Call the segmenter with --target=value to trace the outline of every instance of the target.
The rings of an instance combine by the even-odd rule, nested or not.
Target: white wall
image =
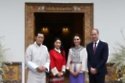
[[[24,51],[24,35],[25,37],[24,31],[25,27],[24,25],[25,21],[24,16],[24,6],[25,2],[61,2],[70,3],[68,2],[75,3],[73,2],[79,3],[77,2],[82,3],[93,2],[94,4],[94,26],[100,30],[100,38],[108,42],[110,46],[110,50],[112,54],[113,50],[112,48],[115,47],[115,43],[118,42],[122,42],[122,37],[120,31],[122,29],[124,29],[125,30],[125,10],[124,12],[125,4],[125,0],[1,0],[0,3],[0,37],[3,36],[3,44],[4,44],[6,48],[10,48],[6,53],[6,60],[9,61],[23,61]]]
[[[6,54],[6,59],[10,61],[21,61],[23,60],[24,52],[24,1],[18,0],[13,0],[13,3],[12,0],[3,0],[1,1],[0,2],[0,38],[2,35],[3,39],[4,42],[3,43],[5,46],[5,48],[9,48],[9,49]]]
[[[114,52],[113,49],[113,47],[115,47],[116,42],[120,42],[123,43],[123,40],[120,31],[122,28],[125,32],[125,9],[124,11],[125,5],[125,0],[0,0],[0,37],[3,37],[2,40],[5,47],[5,48],[9,48],[8,52],[7,50],[6,53],[6,60],[8,61],[23,62],[24,58],[24,38],[25,34],[24,33],[25,27],[24,22],[25,24],[24,13],[24,6],[25,2],[45,2],[56,2],[75,3],[73,2],[79,3],[77,2],[82,3],[93,2],[94,4],[94,26],[100,30],[100,38],[108,42],[110,46],[110,49],[111,53]],[[23,72],[23,76],[24,76],[24,70]],[[24,82],[24,78],[23,77],[23,82]]]

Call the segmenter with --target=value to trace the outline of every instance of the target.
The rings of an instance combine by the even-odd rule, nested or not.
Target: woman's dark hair
[[[75,36],[79,37],[80,39],[81,40],[82,40],[81,35],[77,33],[73,36],[73,40]]]
[[[63,48],[62,43],[61,39],[57,37],[56,39],[55,37],[53,44],[58,40],[60,40],[61,42],[61,48],[60,46],[61,53],[64,57],[65,56],[65,52]]]
[[[53,43],[54,43],[58,40],[62,41],[61,40],[61,39],[57,37],[55,38]]]

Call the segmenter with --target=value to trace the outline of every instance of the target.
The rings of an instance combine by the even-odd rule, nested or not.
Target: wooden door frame
[[[84,37],[83,41],[85,46],[90,40],[90,32],[93,27],[93,3],[30,3],[32,2],[28,3],[29,2],[25,3],[25,48],[30,44],[34,42],[34,37],[35,29],[34,20],[35,18],[34,13],[36,12],[40,12],[40,13],[44,12],[45,14],[45,12],[50,13],[82,13],[84,14],[83,23],[84,21],[83,25],[84,23],[83,27],[84,25],[83,34]]]
[[[25,5],[25,48],[30,44],[34,42],[35,25],[34,23],[36,22],[34,22],[35,18],[34,13],[36,12],[40,12],[40,13],[44,12],[45,14],[45,12],[50,13],[82,13],[84,14],[83,21],[84,19],[83,23],[84,21],[83,26],[83,35],[82,33],[83,37],[84,35],[83,40],[85,46],[90,40],[90,34],[91,30],[93,27],[93,3],[36,3],[26,2]],[[27,70],[25,70],[25,82],[27,78]]]

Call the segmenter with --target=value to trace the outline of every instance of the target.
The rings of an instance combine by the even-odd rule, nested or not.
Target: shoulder
[[[48,50],[47,46],[43,45],[41,47],[47,50]]]
[[[69,53],[73,53],[72,52],[74,48],[75,47],[71,47],[69,50]]]
[[[52,53],[55,52],[55,51],[56,50],[52,49],[48,52]]]
[[[49,53],[51,57],[55,57],[56,54],[57,56],[57,52],[53,49],[52,48],[49,52]]]
[[[91,42],[87,44],[86,47],[86,48],[90,47],[93,43]]]
[[[30,44],[27,48],[28,49],[32,49],[34,46],[34,44]]]
[[[108,43],[103,41],[100,41],[100,46],[104,47],[104,48],[108,49]]]
[[[70,51],[74,49],[74,47],[72,47],[68,50]]]
[[[81,50],[84,50],[87,49],[83,46],[80,47]]]
[[[26,52],[30,52],[33,51],[34,45],[35,44],[31,44],[26,48]]]
[[[85,50],[87,50],[85,49],[87,48],[82,46],[82,49]]]
[[[101,44],[104,45],[108,46],[108,43],[103,41],[100,41]]]
[[[43,48],[47,48],[47,46],[43,45],[42,46]]]
[[[81,50],[82,52],[86,52],[86,47],[81,46]]]

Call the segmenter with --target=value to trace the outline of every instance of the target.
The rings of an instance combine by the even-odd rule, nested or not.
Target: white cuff
[[[66,66],[64,64],[62,67],[62,72],[65,72],[66,70]]]
[[[51,69],[51,71],[54,76],[58,74],[59,73],[56,67],[55,67]]]
[[[49,63],[47,63],[43,66],[46,68],[47,68],[47,72],[49,72]]]
[[[69,65],[66,65],[66,69],[69,70]]]
[[[27,64],[28,68],[32,70],[36,71],[36,69],[38,66],[38,65],[30,61],[28,61]]]

